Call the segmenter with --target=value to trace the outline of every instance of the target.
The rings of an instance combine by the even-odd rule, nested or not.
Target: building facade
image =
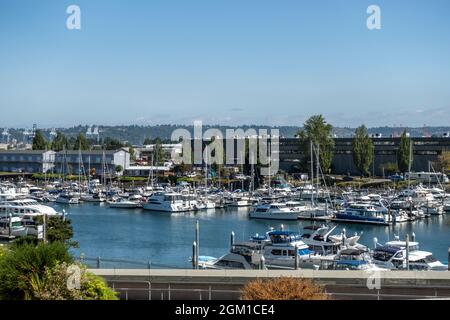
[[[7,172],[41,173],[49,172],[54,169],[55,154],[57,154],[53,151],[37,150],[0,150],[0,171]]]
[[[55,173],[66,174],[84,174],[95,171],[95,175],[103,175],[104,173],[111,174],[115,172],[117,166],[121,166],[123,170],[124,170],[130,166],[130,155],[128,151],[120,149],[121,150],[108,150],[76,151],[72,150],[59,152],[55,155],[54,170]]]

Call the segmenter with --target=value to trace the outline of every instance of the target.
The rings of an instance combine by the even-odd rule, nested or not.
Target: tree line
[[[317,163],[317,154],[321,169],[325,173],[331,173],[331,169],[334,148],[333,129],[332,125],[326,122],[325,118],[321,115],[314,115],[307,120],[297,135],[299,139],[302,151],[304,155],[300,167],[304,172],[309,172],[312,158],[313,165]],[[353,163],[363,177],[370,175],[370,169],[373,165],[374,157],[374,144],[365,125],[361,125],[355,130],[352,142],[352,157]],[[401,136],[400,142],[396,154],[397,156],[396,163],[382,165],[392,173],[397,172],[406,172],[410,169],[413,159],[412,142],[405,130]],[[311,154],[314,150],[314,156],[311,158]]]

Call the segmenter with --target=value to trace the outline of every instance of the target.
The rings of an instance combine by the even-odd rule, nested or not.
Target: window
[[[276,249],[275,249],[271,251],[272,255],[274,255],[281,256],[282,254],[282,250]]]

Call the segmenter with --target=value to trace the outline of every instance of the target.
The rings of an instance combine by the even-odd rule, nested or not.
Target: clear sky
[[[0,0],[0,127],[30,127],[34,122],[40,127],[58,127],[82,124],[139,124],[178,123],[191,124],[195,118],[210,124],[241,124],[300,125],[311,115],[321,113],[335,126],[354,126],[364,123],[369,126],[388,125],[418,126],[429,125],[450,125],[450,0],[318,0],[312,1],[290,0],[122,0]],[[67,30],[66,25],[66,7],[76,3],[81,9],[81,30]],[[377,4],[381,9],[381,30],[367,30],[367,6]]]

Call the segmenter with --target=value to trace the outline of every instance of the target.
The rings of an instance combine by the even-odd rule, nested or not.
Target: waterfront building
[[[111,174],[115,173],[115,168],[120,165],[124,170],[130,166],[130,155],[128,151],[121,149],[117,150],[97,150],[85,151],[69,150],[58,152],[55,156],[54,168],[56,173],[71,174],[78,174],[81,169],[81,174],[87,173],[90,170],[94,169],[96,175]]]
[[[41,173],[50,172],[54,168],[55,152],[50,150],[0,150],[0,171],[7,172]]]

